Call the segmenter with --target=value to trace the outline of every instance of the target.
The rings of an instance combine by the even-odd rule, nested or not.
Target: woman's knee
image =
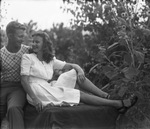
[[[80,101],[82,102],[86,100],[87,99],[86,95],[87,94],[82,91],[80,91]]]

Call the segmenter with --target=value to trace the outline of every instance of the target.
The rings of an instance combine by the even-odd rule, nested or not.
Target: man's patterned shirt
[[[25,45],[22,45],[20,50],[16,53],[12,53],[7,50],[5,46],[2,48],[1,48],[0,52],[1,56],[0,54],[1,70],[1,82],[5,81],[14,82],[19,82],[20,80],[20,72],[21,58],[23,54],[28,53],[29,47]]]

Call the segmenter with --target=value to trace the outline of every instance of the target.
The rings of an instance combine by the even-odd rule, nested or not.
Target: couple
[[[11,71],[21,75],[17,80],[13,79],[7,80],[5,75],[10,69],[3,65],[5,64],[2,57],[2,73],[4,73],[4,78],[2,89],[4,90],[5,88],[9,89],[13,88],[14,90],[10,93],[14,95],[9,94],[9,90],[2,96],[6,98],[10,97],[11,103],[11,107],[7,98],[5,101],[5,103],[8,103],[7,108],[7,112],[6,116],[10,124],[10,129],[18,129],[16,128],[22,129],[24,128],[23,117],[23,112],[22,107],[24,106],[25,96],[23,88],[27,94],[27,99],[30,104],[34,105],[39,112],[47,105],[57,106],[70,105],[70,106],[79,104],[81,102],[92,105],[101,106],[101,105],[112,106],[118,109],[119,113],[124,113],[131,107],[135,104],[137,100],[137,96],[132,96],[127,99],[123,100],[111,100],[107,98],[109,98],[109,94],[96,87],[91,81],[84,76],[84,72],[79,65],[64,62],[55,58],[53,50],[52,42],[50,40],[48,35],[44,32],[34,32],[33,37],[32,49],[29,51],[30,55],[25,52],[19,53],[26,46],[21,45],[21,41],[18,37],[23,38],[23,32],[21,37],[20,32],[25,29],[18,28],[15,32],[11,33],[12,39],[8,41],[8,45],[2,49],[3,53],[8,53],[7,60],[15,53],[20,55],[19,60],[14,64],[14,68],[17,63],[21,64],[21,69],[17,66],[19,70],[17,71]],[[72,69],[60,75],[58,79],[54,81],[52,80],[53,74],[55,70],[63,70]],[[81,88],[93,94],[88,94],[79,90],[77,87],[77,84]],[[10,49],[13,45],[14,44],[19,48],[17,51],[13,51]],[[7,31],[8,39],[9,39],[9,34]],[[15,59],[10,59],[11,61],[15,61]],[[10,77],[16,77],[15,76]],[[15,23],[18,24],[20,23]]]

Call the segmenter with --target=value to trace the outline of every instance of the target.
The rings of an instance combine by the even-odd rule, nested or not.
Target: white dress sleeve
[[[61,69],[65,66],[66,62],[64,61],[59,60],[54,57],[54,58],[53,62],[54,60],[53,68],[56,69]]]
[[[30,73],[31,64],[32,62],[29,56],[29,54],[25,54],[22,56],[21,65],[21,73],[19,74],[24,75],[29,75]]]

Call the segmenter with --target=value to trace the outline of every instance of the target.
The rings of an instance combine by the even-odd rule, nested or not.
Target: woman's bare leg
[[[122,107],[123,106],[121,100],[111,100],[103,98],[93,95],[85,93],[81,91],[80,92],[80,101],[87,104],[91,105],[100,106],[112,106],[118,108]],[[125,106],[130,106],[131,104],[130,99],[126,99],[125,101],[124,99]]]
[[[108,94],[109,93],[107,93],[103,91],[97,87],[87,78],[86,78],[84,82],[81,82],[77,81],[79,86],[80,87],[85,90],[91,93],[100,97],[106,98]]]

